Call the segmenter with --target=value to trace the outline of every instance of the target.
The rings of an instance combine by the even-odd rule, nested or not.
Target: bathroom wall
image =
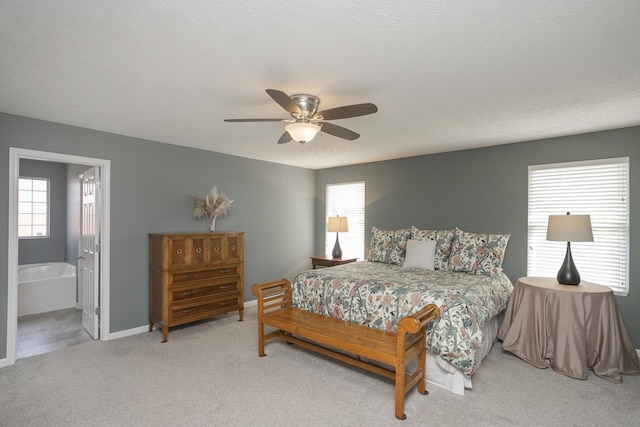
[[[67,165],[62,163],[48,162],[26,159],[20,159],[19,172],[21,177],[42,178],[49,179],[50,192],[49,197],[49,220],[50,228],[48,237],[26,238],[19,239],[19,249],[18,260],[20,265],[38,263],[66,261],[67,195]]]

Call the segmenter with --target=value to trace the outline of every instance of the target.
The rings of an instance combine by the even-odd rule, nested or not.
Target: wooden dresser
[[[243,232],[219,233],[149,234],[149,331],[151,332],[155,323],[162,328],[163,342],[167,341],[169,328],[237,310],[239,314],[239,320],[243,321]]]

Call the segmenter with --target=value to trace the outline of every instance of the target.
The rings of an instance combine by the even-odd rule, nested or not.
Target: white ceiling
[[[26,1],[0,0],[0,111],[163,142],[314,169],[640,125],[640,0],[423,0],[419,1],[377,0],[235,0],[231,1],[89,0]],[[275,144],[284,130],[281,123],[225,123],[224,118],[290,118],[264,91],[270,87],[290,94],[307,93],[321,97],[320,110],[370,101],[379,107],[378,114],[333,121],[362,135],[351,142],[321,132],[310,144]]]

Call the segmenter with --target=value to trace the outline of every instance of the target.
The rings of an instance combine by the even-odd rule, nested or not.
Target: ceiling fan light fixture
[[[293,119],[258,118],[244,119],[225,119],[226,122],[280,122],[289,123],[285,127],[285,131],[277,142],[279,144],[284,144],[294,140],[302,145],[312,140],[320,131],[336,137],[351,141],[361,137],[356,132],[326,121],[367,115],[375,113],[379,110],[376,105],[369,103],[355,104],[318,111],[320,100],[317,96],[304,94],[288,95],[284,92],[274,89],[266,89],[267,94],[281,107],[289,113]]]
[[[303,144],[312,140],[321,129],[319,125],[307,122],[302,122],[298,123],[292,123],[285,126],[285,130],[289,133],[292,139],[298,142]]]

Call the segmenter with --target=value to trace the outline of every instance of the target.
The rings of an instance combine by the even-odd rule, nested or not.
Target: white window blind
[[[353,182],[349,183],[329,184],[326,187],[326,202],[325,231],[328,223],[328,217],[338,215],[347,217],[349,231],[345,233],[339,233],[339,240],[343,255],[343,258],[357,258],[360,260],[364,259],[365,215],[365,182]],[[336,233],[331,233],[327,232],[325,240],[325,254],[331,254],[335,243]]]
[[[49,197],[48,195],[49,183],[48,179],[20,177],[18,181],[18,238],[39,237],[48,237],[49,233],[48,221],[49,215]]]
[[[572,242],[571,247],[572,256],[582,280],[608,286],[619,295],[627,295],[629,290],[628,270],[629,272],[629,160],[627,157],[589,161],[530,166],[528,182],[528,245],[527,276],[555,277],[562,264],[566,251],[566,243],[546,240],[548,215],[577,214],[590,214],[594,242]]]

